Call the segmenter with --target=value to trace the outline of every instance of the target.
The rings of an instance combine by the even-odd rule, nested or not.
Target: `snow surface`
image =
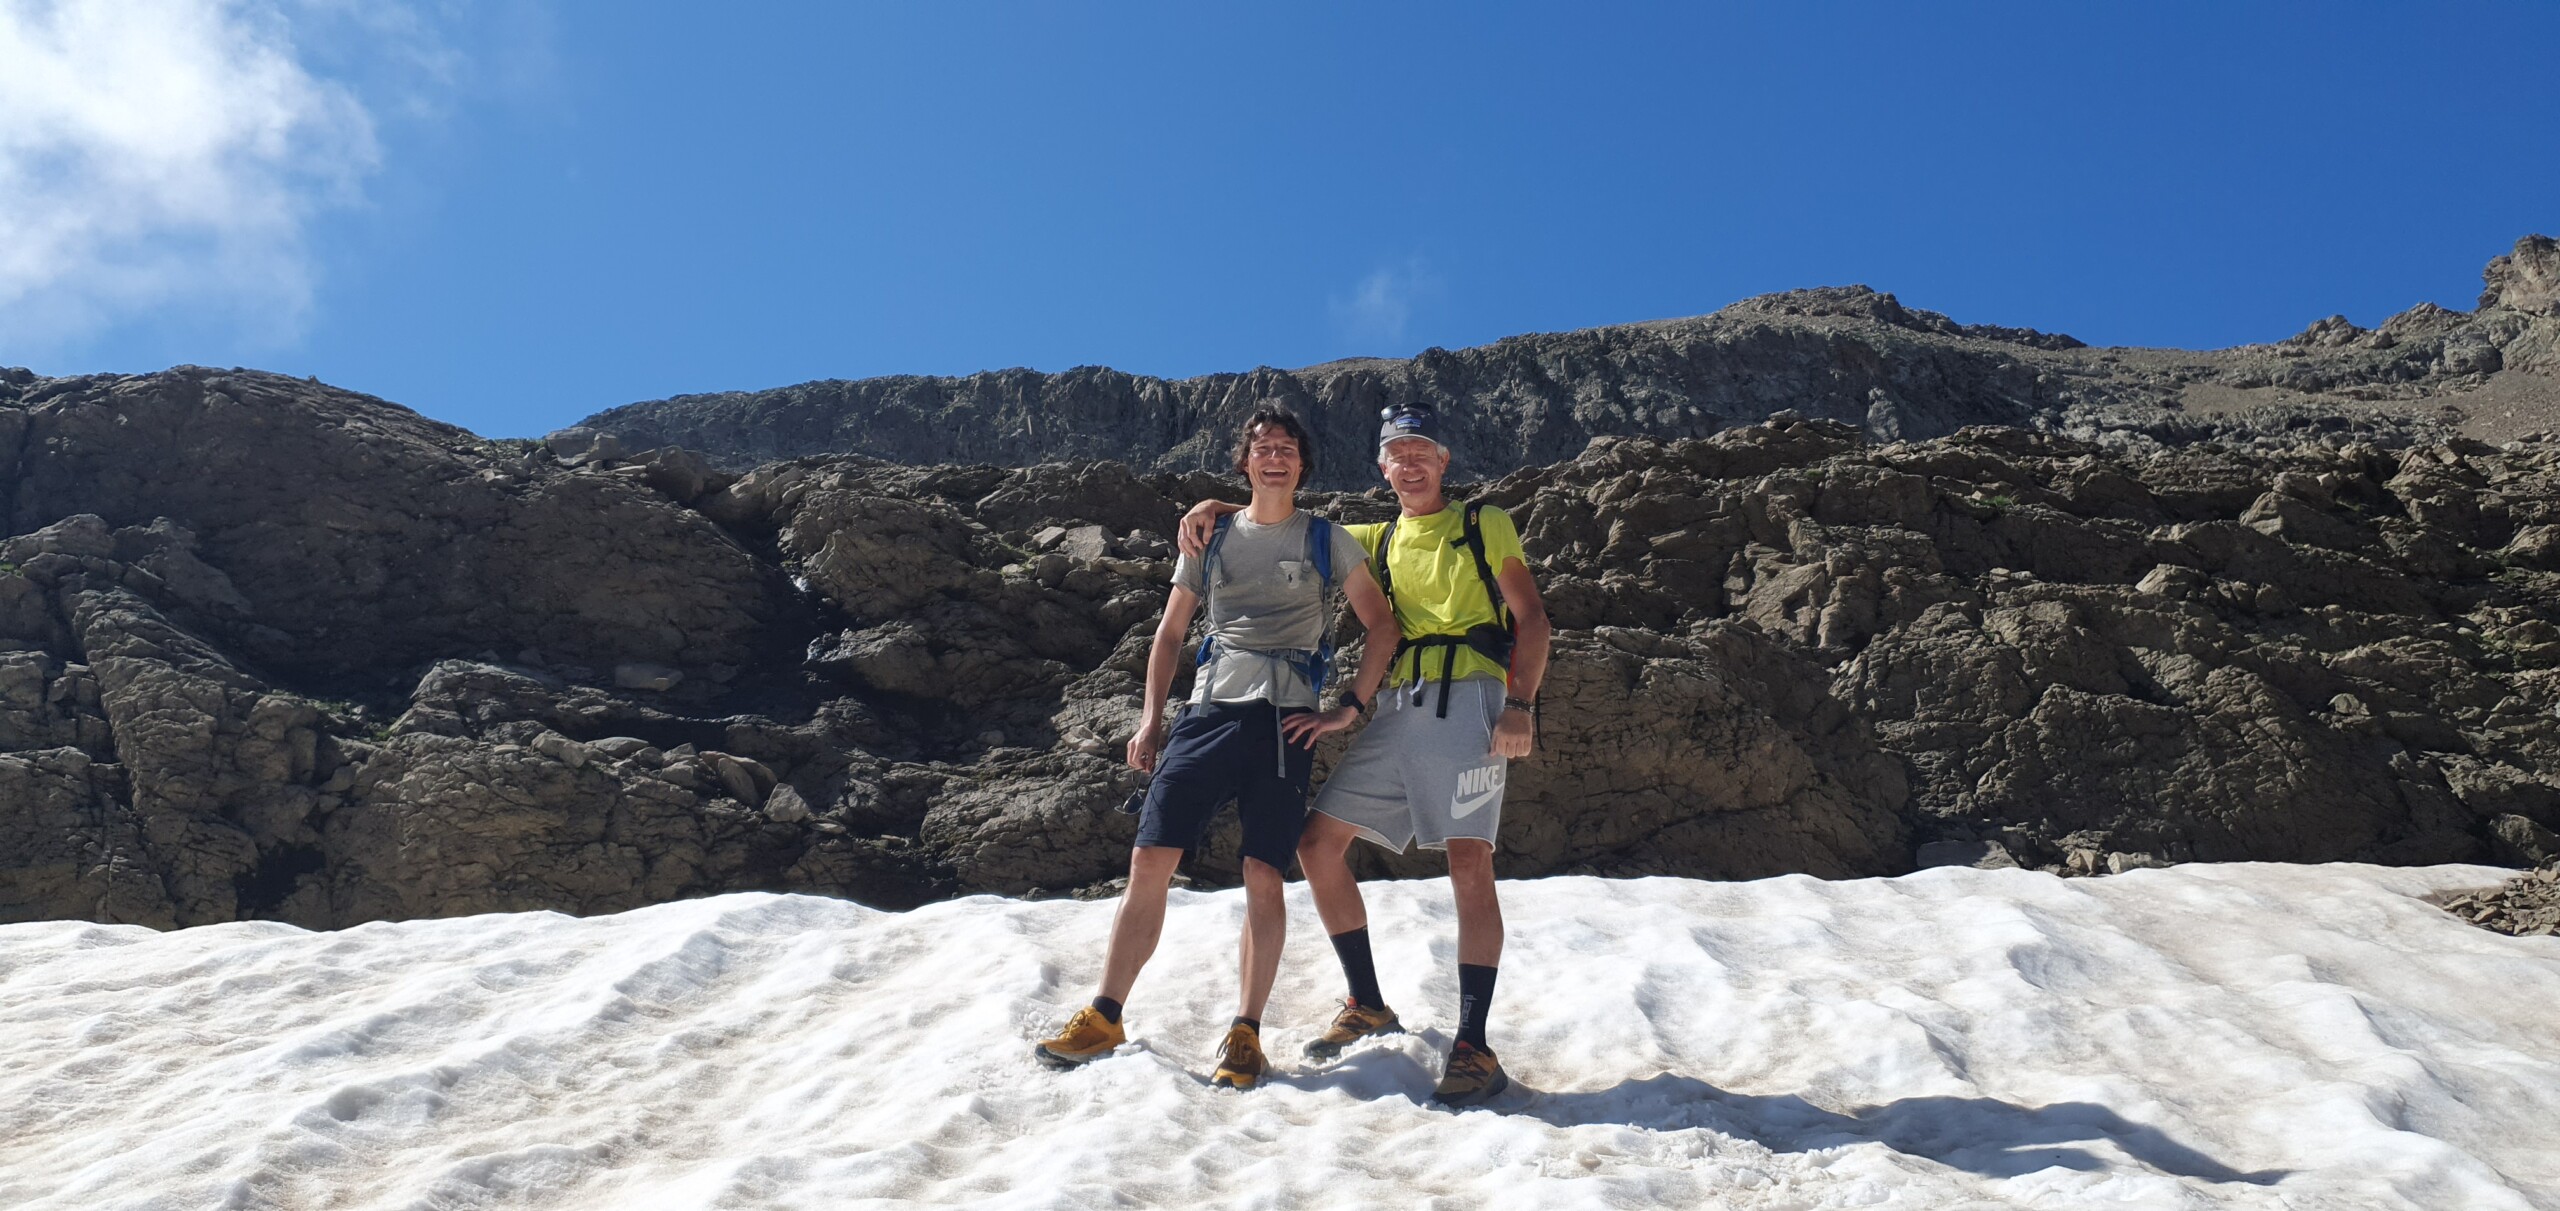
[[[1417,1034],[1365,1043],[1328,1068],[1295,1057],[1329,1012],[1340,977],[1301,886],[1292,886],[1291,942],[1265,1037],[1282,1069],[1266,1088],[1238,1095],[1204,1083],[1231,1006],[1240,894],[1176,892],[1164,941],[1130,1004],[1131,1045],[1069,1074],[1036,1067],[1028,1046],[1090,995],[1113,905],[970,898],[895,915],[809,896],[733,895],[590,919],[531,914],[378,924],[322,935],[262,922],[171,932],[62,922],[0,927],[0,1206],[15,1208],[833,1208],[923,1204],[998,1207],[1973,1207],[2560,1208],[2560,938],[2514,939],[2467,927],[2418,897],[2498,882],[2487,867],[2189,866],[2072,882],[2025,871],[1936,870],[1897,879],[1836,882],[1549,879],[1503,885],[1510,930],[1492,1037],[1519,1085],[1487,1108],[1451,1113],[1426,1101],[1454,1015],[1453,922],[1445,881],[1367,886],[1386,990]]]

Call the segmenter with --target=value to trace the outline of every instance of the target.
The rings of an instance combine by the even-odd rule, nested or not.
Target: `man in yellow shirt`
[[[1316,1058],[1330,1058],[1361,1037],[1401,1031],[1401,1022],[1383,1000],[1371,958],[1364,901],[1344,859],[1354,836],[1400,852],[1413,843],[1446,851],[1458,916],[1459,1020],[1455,1043],[1434,1098],[1452,1104],[1482,1101],[1509,1083],[1484,1035],[1504,936],[1492,862],[1509,759],[1529,756],[1535,740],[1535,701],[1548,657],[1550,627],[1511,518],[1499,508],[1449,503],[1441,488],[1451,458],[1434,412],[1422,404],[1387,409],[1380,434],[1379,467],[1398,499],[1401,515],[1390,523],[1344,527],[1359,540],[1394,612],[1402,639],[1377,718],[1359,736],[1318,796],[1296,854],[1351,987],[1332,1025],[1306,1048]],[[1289,720],[1293,735],[1316,736],[1350,726],[1366,704],[1350,694],[1335,709]],[[1221,505],[1206,501],[1185,520],[1184,546],[1202,544]]]

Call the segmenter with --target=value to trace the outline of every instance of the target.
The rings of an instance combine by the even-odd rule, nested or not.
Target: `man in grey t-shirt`
[[[1175,566],[1173,584],[1204,601],[1210,656],[1198,669],[1191,704],[1267,701],[1283,711],[1317,707],[1316,689],[1303,668],[1279,654],[1313,652],[1323,644],[1330,620],[1310,542],[1310,528],[1320,523],[1331,548],[1331,572],[1339,584],[1355,569],[1365,569],[1367,551],[1343,528],[1293,509],[1284,520],[1269,525],[1255,521],[1249,510],[1232,516],[1204,577],[1203,560],[1183,553]]]
[[[1101,1058],[1126,1040],[1120,1009],[1160,934],[1170,879],[1184,851],[1196,846],[1217,812],[1234,800],[1242,823],[1246,902],[1238,1009],[1211,1083],[1249,1089],[1266,1068],[1257,1033],[1285,938],[1282,875],[1292,863],[1305,820],[1313,747],[1319,734],[1349,725],[1357,707],[1318,712],[1316,689],[1329,621],[1326,580],[1341,588],[1369,634],[1351,695],[1355,702],[1373,695],[1389,670],[1400,633],[1391,608],[1368,568],[1364,549],[1338,526],[1295,510],[1293,493],[1312,468],[1312,444],[1301,422],[1285,408],[1267,404],[1246,421],[1236,461],[1252,491],[1252,504],[1225,523],[1202,557],[1182,557],[1150,652],[1141,725],[1127,746],[1129,765],[1152,773],[1098,996],[1034,1051],[1044,1061],[1064,1067]],[[1191,618],[1205,603],[1208,631],[1190,704],[1168,728],[1165,709]]]

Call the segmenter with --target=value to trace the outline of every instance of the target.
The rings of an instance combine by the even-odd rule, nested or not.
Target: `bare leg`
[[[1129,881],[1117,911],[1099,995],[1125,1003],[1136,978],[1157,945],[1161,931],[1170,879],[1184,851],[1176,847],[1139,847],[1132,850]]]
[[[1448,842],[1447,857],[1459,924],[1458,963],[1470,965],[1498,966],[1504,942],[1504,927],[1494,879],[1493,846],[1479,839],[1453,839]]]
[[[1246,858],[1242,866],[1247,905],[1246,921],[1241,940],[1239,1016],[1259,1021],[1276,977],[1276,972],[1285,943],[1286,917],[1282,873],[1259,859]]]
[[[1319,812],[1310,812],[1297,854],[1327,935],[1335,935],[1366,927],[1365,903],[1345,860],[1349,846],[1357,834],[1350,824]]]

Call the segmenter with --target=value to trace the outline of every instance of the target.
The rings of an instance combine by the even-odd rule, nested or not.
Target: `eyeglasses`
[[[1300,452],[1294,443],[1278,443],[1264,444],[1258,443],[1248,447],[1248,456],[1257,459],[1286,457],[1291,458],[1299,458]]]

